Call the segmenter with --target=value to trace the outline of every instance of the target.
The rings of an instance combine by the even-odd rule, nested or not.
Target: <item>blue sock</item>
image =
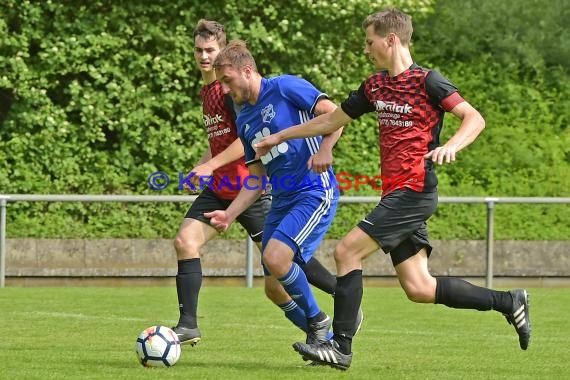
[[[307,332],[308,326],[307,318],[303,310],[292,300],[284,304],[278,306],[284,311],[285,315],[291,322],[302,330],[302,331]]]
[[[314,296],[310,288],[310,286],[304,273],[298,265],[293,262],[289,271],[284,277],[278,279],[286,291],[292,298],[295,302],[304,312],[307,318],[311,318],[317,315],[320,311]]]
[[[307,332],[308,328],[307,319],[303,311],[295,302],[292,300],[284,304],[278,306],[284,311],[285,315],[291,322],[302,330],[302,331]],[[334,335],[330,330],[327,336],[327,340],[333,339]]]

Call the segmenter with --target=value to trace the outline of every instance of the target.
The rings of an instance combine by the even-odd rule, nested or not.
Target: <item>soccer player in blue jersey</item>
[[[321,114],[332,112],[336,107],[325,94],[303,79],[288,74],[266,79],[258,73],[255,61],[243,41],[231,41],[218,55],[214,63],[217,78],[224,89],[241,108],[237,118],[238,134],[244,145],[246,162],[251,175],[243,180],[242,189],[227,209],[204,213],[218,231],[225,231],[236,218],[259,197],[260,193],[267,187],[266,174],[270,179],[273,199],[270,210],[266,217],[262,242],[262,262],[265,274],[276,277],[303,313],[298,322],[308,324],[306,343],[321,343],[328,340],[331,320],[318,306],[301,267],[310,260],[332,221],[336,210],[339,196],[335,175],[332,170],[332,149],[340,135],[340,130],[323,138],[319,136],[306,139],[292,140],[278,146],[260,159],[255,158],[254,144],[263,137]]]
[[[503,313],[518,335],[521,349],[527,350],[531,333],[527,290],[499,291],[476,286],[460,278],[431,276],[427,263],[432,250],[428,239],[426,221],[435,212],[438,198],[435,165],[455,161],[456,154],[473,142],[486,125],[479,112],[466,101],[452,83],[436,71],[423,68],[413,61],[409,48],[413,28],[410,16],[397,9],[390,9],[369,15],[362,23],[366,38],[364,51],[378,71],[369,76],[333,113],[320,116],[302,124],[271,135],[256,145],[259,156],[290,139],[306,138],[315,135],[331,133],[364,114],[375,111],[378,117],[381,172],[383,178],[399,178],[397,185],[386,187],[378,205],[338,243],[334,253],[337,266],[337,276],[333,328],[334,336],[333,340],[318,344],[295,343],[293,347],[302,357],[343,370],[348,369],[352,361],[352,340],[355,331],[353,327],[362,296],[362,260],[380,248],[389,253],[400,283],[408,298],[413,302],[442,304],[453,308],[497,311]],[[440,146],[439,137],[445,112],[450,112],[462,122],[455,134],[444,144]]]
[[[194,56],[196,64],[202,74],[203,84],[200,92],[204,123],[204,131],[208,133],[208,145],[201,160],[191,171],[195,173],[193,180],[209,176],[213,179],[209,187],[204,188],[187,212],[174,241],[178,265],[176,280],[180,316],[177,324],[173,329],[183,344],[196,345],[202,338],[197,319],[198,300],[202,284],[201,248],[220,233],[209,224],[209,219],[204,216],[204,212],[227,207],[238,194],[240,178],[246,178],[249,174],[244,158],[244,149],[237,135],[233,102],[216,79],[213,63],[221,49],[227,45],[225,27],[216,21],[203,19],[198,21],[193,33],[194,37]],[[269,210],[271,197],[269,193],[262,193],[236,220],[242,225],[256,245],[261,249],[261,244],[265,214]],[[284,312],[286,317],[303,330],[307,331],[308,327],[304,313],[274,278],[267,277],[265,283],[265,295]],[[334,294],[337,279],[314,257],[302,267],[310,283],[329,294]],[[332,162],[332,154],[327,162],[322,162],[321,166]],[[194,186],[200,187],[199,182],[193,182]]]

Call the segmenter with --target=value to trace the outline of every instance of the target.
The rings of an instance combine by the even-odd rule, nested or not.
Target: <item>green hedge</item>
[[[147,186],[147,177],[156,170],[168,173],[174,182],[163,194],[178,194],[177,173],[191,169],[206,145],[198,93],[202,81],[193,61],[192,29],[199,17],[222,20],[232,37],[247,39],[264,75],[287,73],[303,75],[339,102],[373,70],[363,55],[363,35],[360,25],[363,17],[389,2],[297,0],[288,3],[241,0],[204,1],[34,1],[4,0],[0,7],[0,192],[39,194],[157,194]],[[570,182],[570,102],[568,30],[564,25],[570,14],[570,5],[563,0],[552,1],[551,7],[534,0],[522,0],[513,8],[509,2],[440,0],[436,1],[409,0],[389,3],[413,14],[415,26],[413,53],[419,64],[438,69],[458,85],[467,99],[484,113],[488,126],[476,143],[460,154],[457,163],[439,168],[441,196],[569,196]],[[96,204],[11,202],[8,212],[8,237],[173,237],[188,204]],[[497,208],[497,235],[506,239],[570,239],[570,209],[566,206],[501,206]],[[374,176],[378,169],[377,126],[373,114],[349,124],[335,151],[335,170]],[[483,238],[486,212],[483,206],[441,205],[430,226],[434,238]],[[340,237],[370,209],[371,205],[342,205],[329,237]],[[456,129],[458,122],[447,116],[444,139]],[[344,195],[375,195],[374,189],[346,191]],[[228,233],[230,237],[242,236],[239,227]]]

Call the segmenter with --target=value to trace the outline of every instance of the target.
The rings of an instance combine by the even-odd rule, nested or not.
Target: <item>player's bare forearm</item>
[[[204,152],[196,165],[196,166],[201,165],[205,163],[211,159],[212,157],[210,148],[208,147]]]
[[[277,134],[282,142],[290,139],[329,135],[337,131],[351,120],[339,106],[332,112],[322,114],[302,124],[283,130]]]
[[[445,145],[451,145],[455,147],[456,151],[460,151],[472,143],[479,135],[485,127],[485,120],[478,111],[468,104],[464,104],[464,106],[460,113],[462,122],[458,130]]]
[[[244,187],[241,189],[237,196],[226,210],[229,217],[234,220],[255,202],[259,198],[262,193],[261,183],[258,189],[256,185],[252,185],[252,181],[248,181],[248,188]]]
[[[214,171],[221,167],[230,163],[244,156],[244,151],[242,143],[240,139],[236,139],[233,143],[229,145],[226,149],[214,157],[211,157],[210,150],[206,152],[201,160],[206,160],[195,167],[190,171],[196,173],[192,178],[193,185],[198,185],[200,177],[201,178],[212,176]]]
[[[449,163],[455,161],[456,153],[463,149],[475,140],[485,127],[485,121],[478,111],[466,102],[462,102],[455,107],[451,112],[456,116],[462,120],[460,127],[450,140],[443,145],[427,153],[424,158],[429,159],[438,164]]]
[[[306,122],[283,130],[276,134],[270,135],[258,142],[255,146],[257,152],[257,156],[260,157],[266,154],[275,146],[283,142],[291,139],[318,136],[325,136],[333,133],[337,131],[352,120],[339,106],[332,112],[320,115]]]
[[[244,156],[244,148],[241,141],[238,137],[233,143],[229,145],[226,149],[217,155],[213,157],[208,161],[208,165],[214,170],[215,170],[236,160]]]
[[[342,126],[341,128],[332,133],[328,135],[323,136],[323,140],[321,142],[320,149],[326,149],[332,151],[337,142],[340,138],[342,134],[343,128]]]
[[[323,136],[318,152],[310,158],[308,164],[309,168],[312,168],[314,172],[321,173],[327,170],[332,165],[333,159],[333,148],[340,137],[342,133],[343,127],[327,135]],[[334,112],[338,107],[331,101],[327,99],[324,99],[319,101],[315,107],[314,112],[316,116]]]
[[[248,166],[250,174],[247,178],[247,183],[243,183],[242,187],[237,196],[226,210],[227,214],[233,220],[255,202],[264,191],[264,183],[263,179],[266,174],[265,169],[260,162],[256,162]]]
[[[309,159],[308,164],[308,168],[313,170],[316,173],[320,173],[324,172],[330,168],[333,163],[333,150],[334,146],[340,137],[342,132],[342,128],[331,134],[324,136],[322,140],[318,151]]]
[[[238,195],[226,210],[216,210],[204,213],[204,216],[210,219],[210,225],[215,228],[219,232],[225,232],[237,218],[243,212],[258,198],[261,193],[261,191],[255,189],[248,181],[247,187],[243,187]]]

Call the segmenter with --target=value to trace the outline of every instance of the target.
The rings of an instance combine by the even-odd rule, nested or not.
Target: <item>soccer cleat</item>
[[[352,353],[348,354],[344,354],[339,351],[339,347],[337,342],[333,340],[317,344],[306,344],[298,342],[293,344],[293,348],[302,356],[303,360],[310,360],[314,363],[325,365],[344,371],[350,367],[352,359]]]
[[[332,322],[331,318],[327,315],[322,321],[316,322],[309,324],[307,333],[306,344],[312,344],[321,343],[329,341],[329,332]]]
[[[181,344],[189,344],[192,346],[196,345],[201,339],[201,334],[199,328],[189,328],[181,326],[176,326],[171,329],[177,334]]]
[[[509,324],[513,325],[519,337],[519,342],[521,349],[526,350],[529,344],[531,333],[531,326],[529,312],[529,295],[525,289],[518,289],[509,291],[513,299],[513,311],[509,314],[504,314]]]

